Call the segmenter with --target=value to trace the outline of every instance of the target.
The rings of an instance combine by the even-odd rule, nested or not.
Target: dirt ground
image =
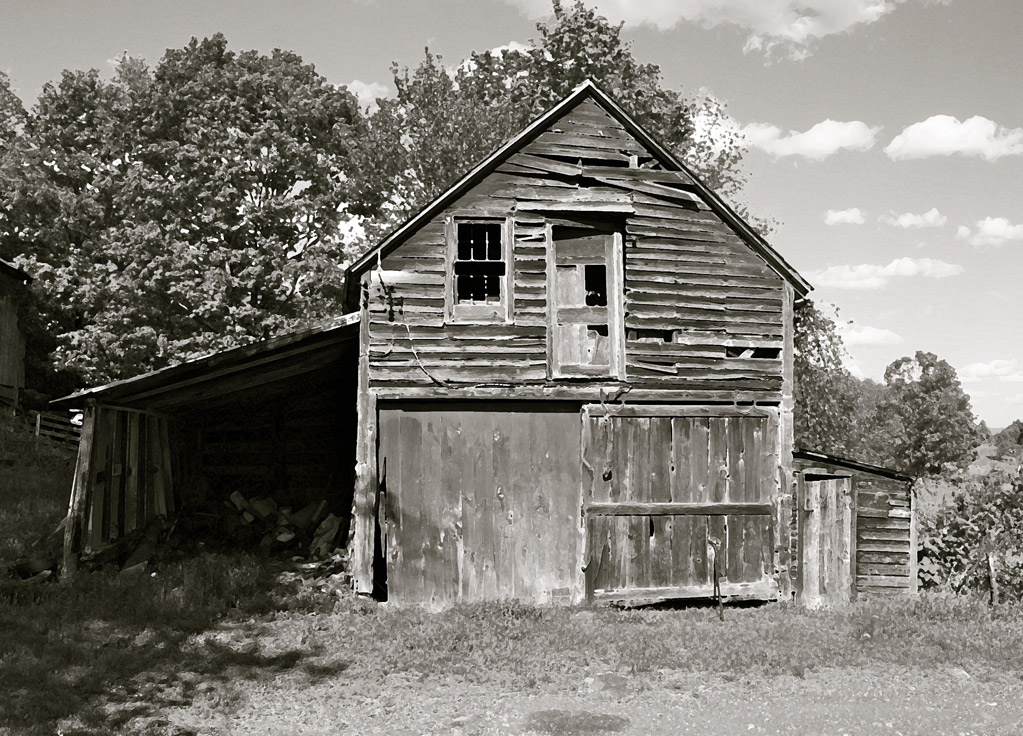
[[[231,705],[197,702],[165,714],[181,731],[220,736],[230,734],[450,734],[457,736],[492,734],[555,734],[588,736],[600,734],[699,734],[703,736],[754,734],[856,735],[860,734],[925,735],[1017,735],[1023,732],[1023,681],[1019,676],[990,672],[970,674],[959,668],[928,670],[892,666],[814,671],[759,680],[707,677],[663,671],[639,675],[599,673],[583,678],[575,688],[517,690],[514,682],[502,689],[468,685],[451,676],[439,681],[417,678],[407,673],[388,675],[371,682],[332,677],[298,690],[294,684],[272,680],[239,688]]]

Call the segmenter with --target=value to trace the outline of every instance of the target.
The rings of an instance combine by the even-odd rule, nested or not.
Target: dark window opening
[[[609,329],[608,325],[587,325],[587,330],[592,332],[600,336],[604,337],[608,337],[609,333]]]
[[[780,348],[757,348],[746,346],[731,346],[726,348],[726,357],[733,358],[777,359],[780,355]]]
[[[457,262],[455,266],[456,298],[457,302],[499,302],[501,298],[501,280],[505,273],[505,264],[501,262]]]
[[[503,260],[502,245],[502,225],[498,223],[458,223],[457,228],[456,259],[454,265],[455,289],[455,298],[457,303],[493,303],[502,301],[502,280],[506,273],[506,265]]]
[[[605,265],[601,264],[584,265],[585,306],[607,306],[608,289],[607,286],[607,270]]]
[[[675,335],[675,331],[671,330],[645,329],[633,329],[628,332],[628,340],[647,342],[662,342],[669,343],[674,342]]]

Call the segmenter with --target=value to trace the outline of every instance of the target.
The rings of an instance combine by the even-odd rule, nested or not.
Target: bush
[[[924,588],[961,592],[966,591],[990,592],[990,583],[984,547],[986,539],[997,556],[997,580],[1002,598],[1023,599],[1023,476],[1012,477],[1000,470],[979,478],[967,480],[947,504],[930,517],[921,520],[920,567],[920,582]]]

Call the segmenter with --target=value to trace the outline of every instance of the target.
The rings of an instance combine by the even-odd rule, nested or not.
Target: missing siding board
[[[649,342],[657,342],[670,343],[675,341],[675,330],[645,329],[632,329],[628,331],[627,339],[632,341]]]
[[[780,357],[781,348],[758,348],[742,346],[730,346],[726,348],[726,357],[731,358],[777,359]]]

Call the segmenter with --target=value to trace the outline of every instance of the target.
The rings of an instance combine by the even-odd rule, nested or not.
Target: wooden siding
[[[166,417],[135,410],[100,407],[88,407],[85,414],[65,538],[65,568],[73,572],[77,564],[77,552],[94,550],[144,527],[155,517],[169,517],[179,504],[174,492],[168,421]]]
[[[774,596],[773,522],[776,494],[773,474],[778,462],[771,410],[751,410],[745,415],[727,407],[690,408],[694,415],[684,416],[685,406],[668,411],[651,408],[648,415],[617,416],[594,408],[584,421],[584,510],[587,521],[587,589],[591,599],[637,601],[710,595],[713,589],[711,539],[719,540],[718,569],[724,596],[767,598]]]
[[[666,391],[708,401],[718,391],[741,392],[749,399],[780,400],[782,372],[784,281],[701,200],[687,174],[660,169],[652,154],[593,100],[586,99],[505,160],[493,172],[388,255],[368,274],[369,356],[370,386],[375,389],[471,387],[486,384],[553,386],[549,363],[548,242],[551,224],[587,224],[613,229],[624,238],[624,275],[625,382],[637,390]],[[507,217],[512,234],[510,320],[487,324],[460,324],[445,320],[450,222],[459,217]]]
[[[0,403],[13,406],[16,402],[19,389],[24,386],[24,366],[25,342],[18,325],[17,301],[13,293],[5,293],[5,283],[16,283],[0,273],[0,290]]]
[[[511,598],[539,602],[578,600],[581,596],[579,504],[579,417],[576,406],[560,412],[554,405],[506,407],[450,403],[439,406],[379,407],[380,529],[388,599],[406,603],[447,604],[454,602]]]
[[[851,477],[853,493],[853,528],[851,556],[855,563],[851,571],[857,594],[872,595],[910,594],[917,592],[915,517],[911,480],[904,478],[893,478],[861,468],[824,462],[818,459],[796,459],[798,473],[829,473]]]

